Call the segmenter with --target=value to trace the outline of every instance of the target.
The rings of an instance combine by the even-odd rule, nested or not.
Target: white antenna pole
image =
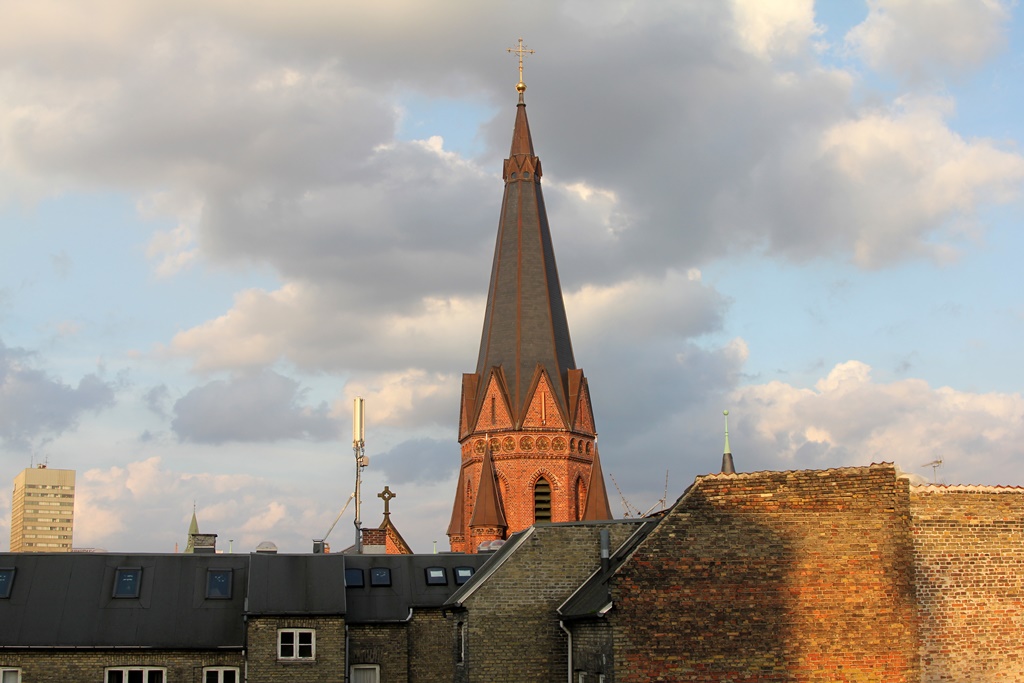
[[[933,461],[921,466],[924,467],[932,467],[933,471],[933,484],[937,484],[937,468],[943,464],[943,459],[940,457]]]
[[[353,448],[356,465],[356,472],[354,498],[355,502],[355,517],[354,522],[356,539],[355,541],[356,553],[362,553],[361,525],[361,470],[368,465],[368,459],[365,455],[364,428],[364,399],[357,396],[354,400],[353,421]]]

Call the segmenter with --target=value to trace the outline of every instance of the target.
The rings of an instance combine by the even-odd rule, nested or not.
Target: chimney
[[[216,544],[217,534],[198,533],[194,533],[189,535],[192,538],[193,552],[197,554],[216,554]]]

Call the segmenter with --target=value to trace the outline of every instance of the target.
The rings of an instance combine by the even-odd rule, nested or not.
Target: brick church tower
[[[505,187],[476,372],[463,375],[459,433],[461,466],[448,535],[452,550],[473,553],[482,542],[502,539],[537,522],[611,519],[611,514],[599,458],[587,379],[575,363],[540,182],[542,166],[534,152],[524,101],[525,87],[520,70],[519,97],[510,153],[503,170]]]

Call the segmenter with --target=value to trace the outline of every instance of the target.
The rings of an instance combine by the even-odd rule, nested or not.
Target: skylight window
[[[13,568],[0,568],[0,599],[6,599],[10,597],[14,579],[15,569]]]
[[[387,587],[392,585],[391,580],[391,573],[389,568],[383,567],[375,567],[370,569],[370,585],[374,587]]]
[[[447,575],[445,569],[442,567],[429,567],[425,569],[426,581],[427,585],[447,585]]]
[[[232,569],[210,568],[207,573],[206,598],[211,599],[230,599],[232,596]]]
[[[475,570],[471,567],[464,566],[460,567],[455,567],[453,570],[456,585],[464,585],[472,576]]]
[[[116,571],[113,594],[113,598],[138,598],[140,589],[142,568],[138,567],[119,567]]]
[[[360,588],[365,586],[363,573],[362,569],[356,568],[345,568],[345,587],[358,587]]]

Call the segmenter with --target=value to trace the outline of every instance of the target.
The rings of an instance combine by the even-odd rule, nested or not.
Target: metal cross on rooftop
[[[384,503],[384,515],[387,516],[389,515],[389,504],[391,499],[397,497],[397,494],[391,491],[388,485],[386,485],[381,493],[377,494],[379,498],[383,499]]]
[[[525,91],[526,87],[523,78],[523,60],[524,54],[534,54],[535,50],[526,48],[523,43],[523,38],[518,38],[518,46],[513,48],[507,48],[508,53],[515,53],[518,55],[519,81],[516,87],[517,91],[521,94]]]

